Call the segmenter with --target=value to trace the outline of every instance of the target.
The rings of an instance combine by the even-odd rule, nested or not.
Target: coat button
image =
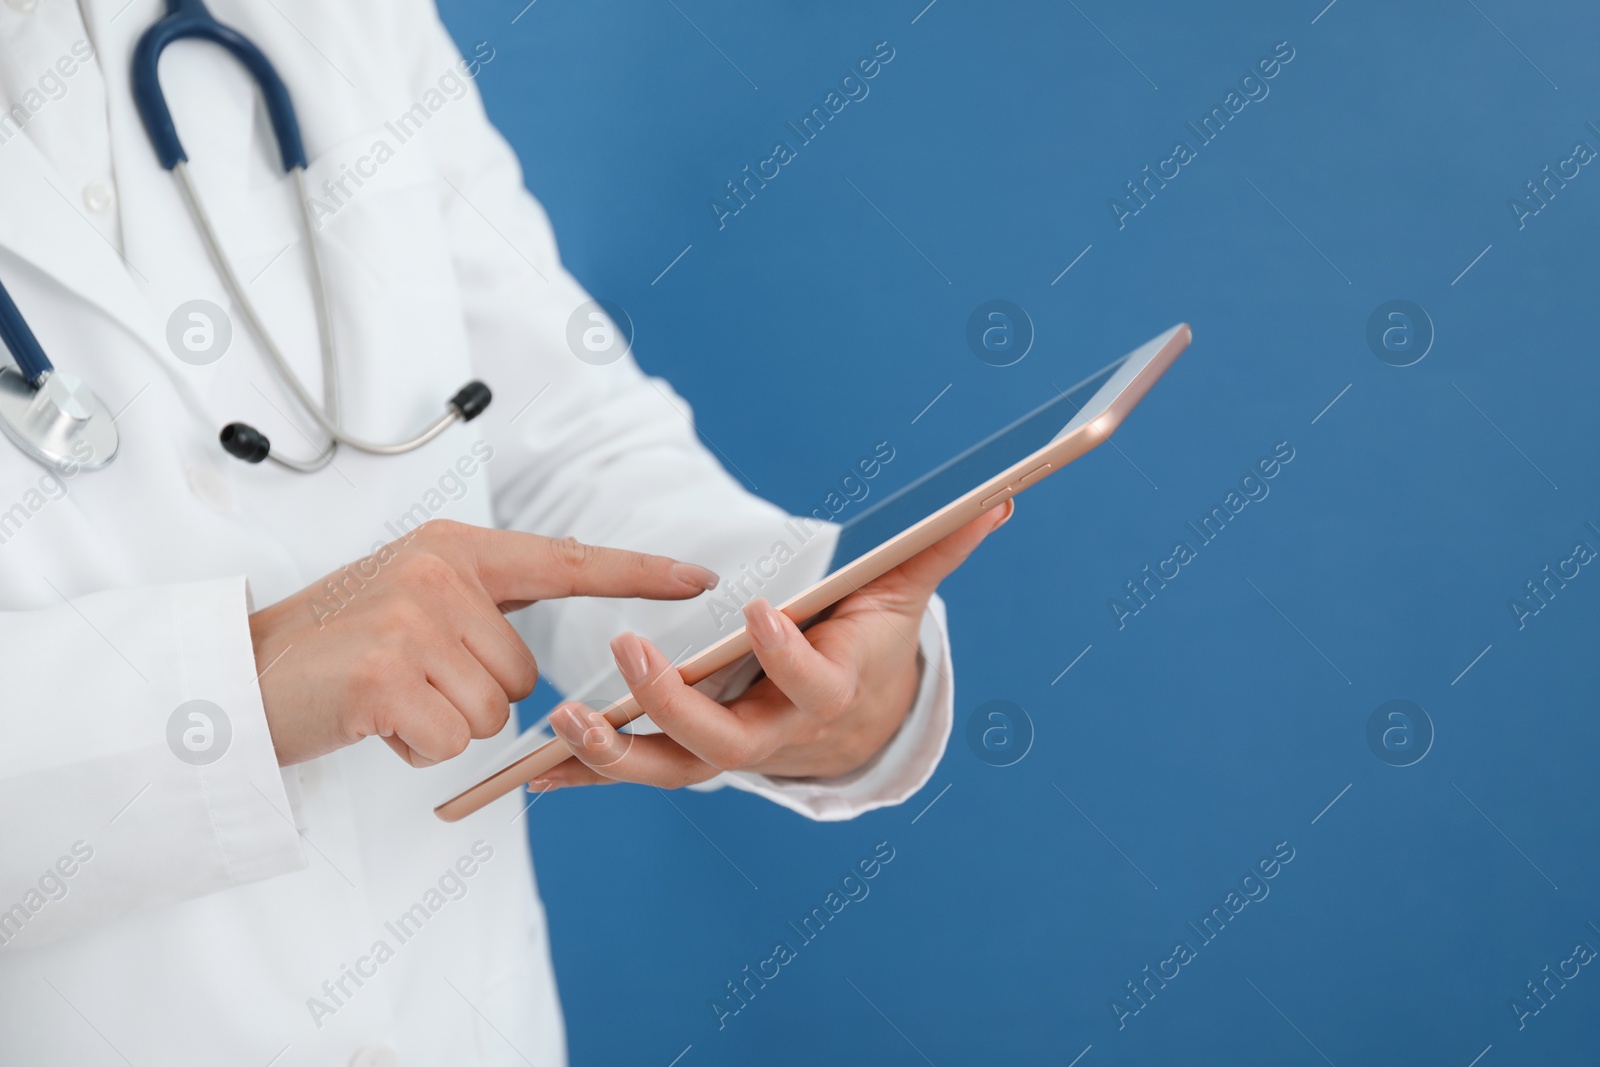
[[[353,1055],[349,1062],[349,1067],[398,1067],[398,1056],[390,1046],[379,1044],[374,1044],[362,1048]]]
[[[222,475],[209,465],[200,464],[192,467],[187,471],[187,480],[192,492],[204,503],[219,514],[226,515],[233,510],[233,497],[227,481]]]
[[[85,205],[92,213],[103,213],[111,207],[113,200],[113,191],[111,185],[103,180],[97,179],[88,183],[83,190],[83,198]]]

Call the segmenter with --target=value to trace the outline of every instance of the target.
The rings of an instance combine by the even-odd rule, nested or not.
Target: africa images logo
[[[896,51],[886,39],[874,44],[872,54],[858,60],[840,79],[838,89],[828,91],[820,105],[801,116],[798,122],[787,121],[785,137],[774,142],[771,155],[759,161],[753,171],[749,164],[744,165],[737,181],[725,181],[726,192],[708,200],[708,205],[719,231],[725,229],[727,220],[739,214],[755,199],[757,192],[781,175],[784,168],[798,157],[799,148],[810,145],[849,104],[863,102],[871,92],[870,82],[896,57]]]
[[[1196,122],[1190,119],[1185,125],[1194,138],[1193,144],[1186,138],[1175,141],[1169,156],[1158,161],[1153,169],[1148,164],[1143,167],[1139,179],[1125,182],[1125,195],[1108,198],[1107,205],[1119,231],[1126,227],[1126,220],[1141,213],[1166,185],[1180,176],[1183,168],[1198,158],[1199,150],[1214,141],[1249,104],[1263,102],[1271,92],[1269,82],[1296,57],[1295,50],[1286,39],[1274,45],[1271,55],[1262,57],[1240,78],[1237,89],[1229,89],[1220,105],[1214,106]]]

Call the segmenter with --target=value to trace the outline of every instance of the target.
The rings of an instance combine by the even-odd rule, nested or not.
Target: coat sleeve
[[[6,744],[0,746],[0,952],[35,946],[130,914],[301,868],[306,864],[262,709],[247,621],[245,579],[235,579],[93,593],[34,610],[0,611],[0,642],[7,676],[0,711]]]
[[[642,373],[630,350],[593,351],[585,341],[602,342],[615,326],[563,266],[546,213],[527,190],[516,156],[490,123],[475,89],[434,117],[426,128],[452,244],[475,369],[495,391],[495,405],[480,419],[492,448],[495,521],[506,527],[674,556],[711,567],[723,576],[723,586],[687,604],[577,598],[538,604],[514,619],[552,683],[568,696],[599,704],[624,691],[609,654],[608,639],[629,628],[651,639],[670,657],[705,645],[740,623],[739,606],[758,595],[778,603],[823,575],[838,531],[813,520],[797,520],[756,495],[724,467],[714,445],[698,432],[689,405],[665,382]],[[815,818],[839,819],[906,798],[926,781],[940,758],[950,728],[953,693],[942,609],[931,608],[919,635],[924,681],[917,704],[894,741],[867,766],[842,781],[779,781],[756,775],[723,776],[734,784]],[[413,88],[420,94],[446,70],[484,71],[481,49],[465,62],[427,2],[427,17],[406,21],[425,37],[414,50]]]

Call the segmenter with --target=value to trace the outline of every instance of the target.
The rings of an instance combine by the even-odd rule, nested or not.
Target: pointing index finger
[[[496,603],[518,603],[577,596],[662,599],[689,599],[715,587],[719,576],[706,568],[662,556],[586,544],[573,538],[555,539],[522,532],[479,529],[473,547],[478,578]]]

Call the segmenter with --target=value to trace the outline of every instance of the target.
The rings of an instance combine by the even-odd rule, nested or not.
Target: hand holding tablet
[[[1003,502],[1103,443],[1188,345],[1190,329],[1181,323],[1113,362],[911,484],[890,495],[843,525],[826,576],[778,608],[799,626],[975,520]],[[527,754],[518,755],[435,808],[438,818],[454,822],[550,770],[573,754],[567,742],[556,737]],[[750,632],[741,628],[693,655],[676,668],[685,683],[696,684],[751,652]],[[604,709],[605,721],[618,728],[645,713],[632,695]]]

